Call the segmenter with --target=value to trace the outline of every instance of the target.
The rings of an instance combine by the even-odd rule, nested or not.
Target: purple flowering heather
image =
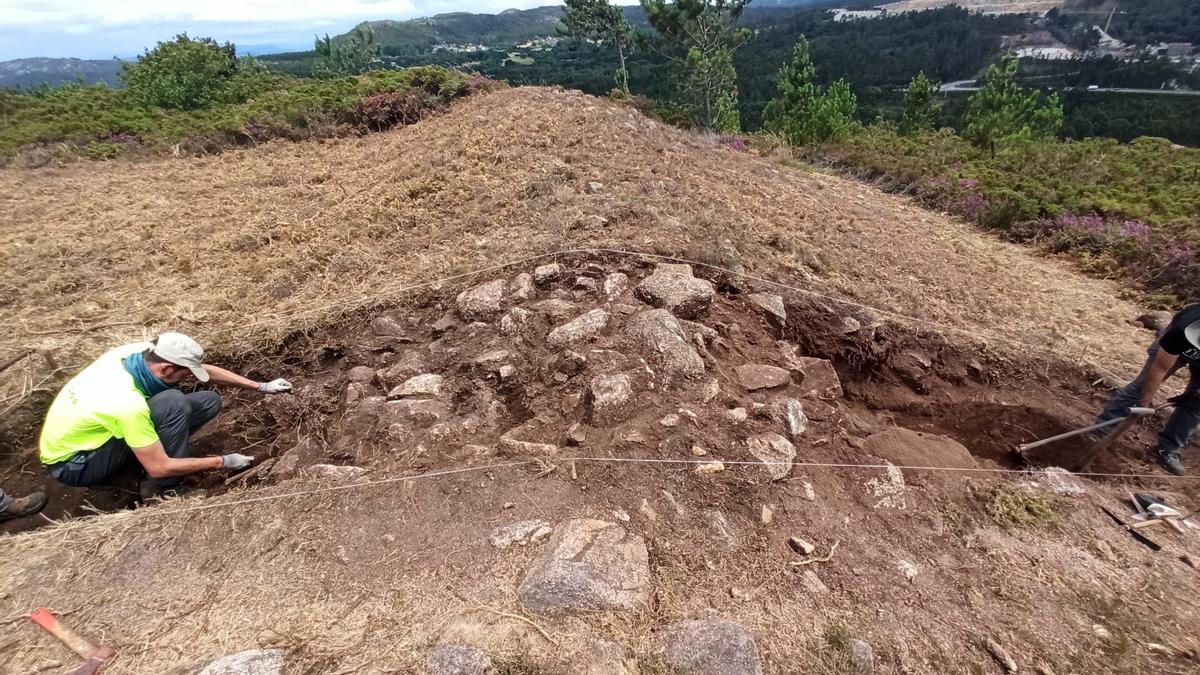
[[[725,146],[736,151],[747,151],[749,144],[745,137],[736,135],[726,134],[718,136],[717,140],[718,144]]]
[[[1132,238],[1145,241],[1149,239],[1150,233],[1150,229],[1149,225],[1139,220],[1127,220],[1122,222],[1118,231],[1119,236],[1123,238]]]

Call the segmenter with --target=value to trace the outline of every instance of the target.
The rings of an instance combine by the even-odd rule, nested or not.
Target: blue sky
[[[495,13],[511,7],[524,8],[558,3],[554,0],[164,0],[134,2],[123,0],[0,0],[0,60],[37,56],[93,58],[132,57],[161,40],[167,40],[180,32],[234,42],[245,53],[311,48],[314,34],[341,33],[364,19],[405,19],[457,11]]]

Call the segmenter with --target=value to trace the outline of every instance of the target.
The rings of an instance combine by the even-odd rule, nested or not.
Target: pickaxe
[[[85,660],[83,665],[71,671],[69,675],[94,675],[101,672],[116,655],[113,649],[105,645],[97,646],[62,624],[58,620],[48,609],[38,608],[30,615],[30,619],[60,640],[65,645]]]
[[[1138,417],[1153,414],[1157,409],[1146,407],[1132,407],[1128,416],[1114,419],[1067,432],[1041,440],[1017,446],[1016,451],[1018,456],[1024,458],[1026,451],[1061,440],[1104,429],[1115,425],[1116,429],[1110,432],[1090,448],[1077,464],[1077,471],[1085,471],[1094,459],[1107,449],[1136,422]]]

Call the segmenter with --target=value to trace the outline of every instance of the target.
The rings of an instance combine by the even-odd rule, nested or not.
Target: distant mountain
[[[372,28],[385,53],[404,54],[425,52],[439,46],[462,45],[508,46],[522,43],[532,39],[556,35],[561,24],[562,6],[548,6],[525,10],[509,10],[496,14],[449,13],[403,21],[387,20],[369,21],[359,25]]]
[[[412,55],[452,46],[461,47],[476,45],[492,48],[513,46],[539,38],[557,36],[563,11],[562,6],[544,6],[526,10],[511,9],[495,14],[450,13],[402,21],[389,20],[369,21],[358,25],[372,28],[385,53],[391,55]],[[834,0],[754,0],[747,10],[784,7],[793,8],[839,4]],[[622,6],[623,11],[634,25],[649,28],[643,12],[639,5]],[[859,0],[846,0],[843,4],[864,4]],[[347,35],[340,35],[334,39],[345,39]]]
[[[117,59],[93,60],[70,58],[42,58],[38,57],[0,62],[0,88],[30,88],[43,84],[55,86],[80,80],[88,84],[105,83],[115,86],[119,84],[119,75],[123,62]]]

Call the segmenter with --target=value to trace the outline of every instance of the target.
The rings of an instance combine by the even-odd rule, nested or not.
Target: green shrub
[[[238,72],[236,49],[231,43],[220,45],[210,38],[191,39],[184,33],[169,42],[160,42],[153,50],[149,50],[134,63],[125,65],[120,77],[129,94],[145,106],[190,110],[207,107],[222,100],[222,92]]]
[[[178,145],[184,152],[215,152],[230,146],[281,138],[295,140],[377,130],[414,121],[442,109],[455,99],[490,86],[460,72],[438,67],[424,67],[395,71],[373,71],[363,75],[314,80],[292,78],[268,72],[251,59],[240,60],[236,71],[204,107],[189,109],[147,105],[141,92],[98,85],[73,84],[27,92],[0,91],[0,156],[15,156],[24,147],[61,143],[76,147],[76,154],[86,158],[102,159]],[[378,96],[372,109],[365,101]]]

